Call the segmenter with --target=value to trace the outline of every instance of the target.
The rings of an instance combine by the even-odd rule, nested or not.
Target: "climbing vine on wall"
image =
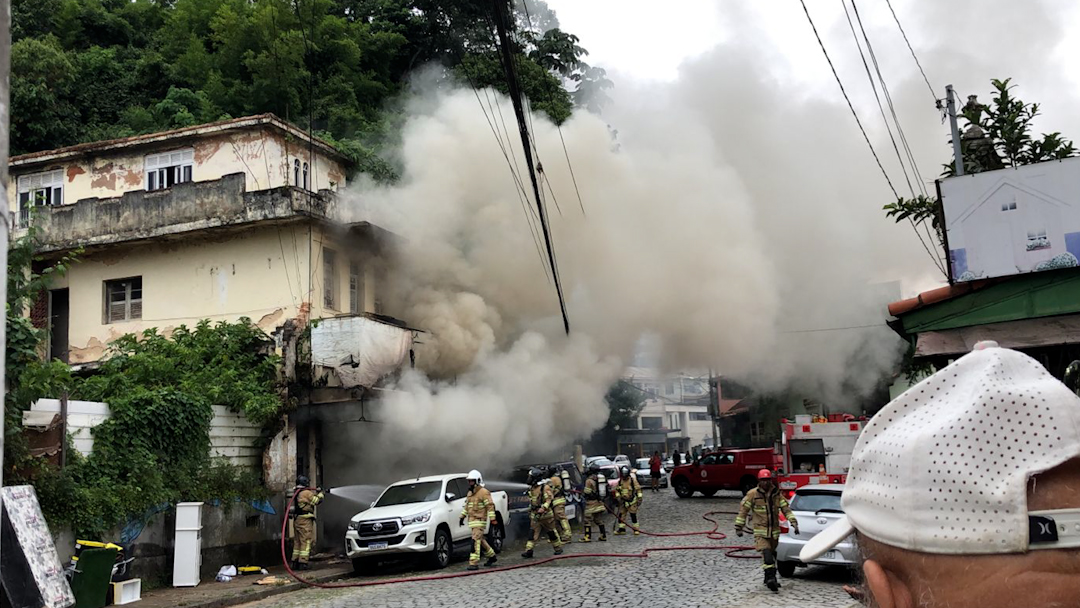
[[[194,328],[178,327],[168,337],[154,329],[116,339],[99,369],[88,377],[74,377],[65,364],[40,360],[45,332],[32,326],[23,313],[31,299],[73,260],[67,259],[38,273],[32,272],[32,236],[16,244],[9,256],[9,278],[7,374],[5,484],[33,483],[50,525],[71,525],[78,536],[101,538],[110,529],[166,503],[188,500],[221,501],[262,498],[266,495],[256,474],[210,457],[210,426],[214,405],[223,405],[262,425],[272,426],[282,408],[277,379],[277,359],[269,352],[269,338],[246,317],[234,323],[201,321]],[[94,429],[94,449],[88,458],[71,449],[67,466],[62,471],[42,459],[30,457],[21,428],[22,413],[38,398],[59,396],[65,390],[72,399],[108,402],[112,416]]]

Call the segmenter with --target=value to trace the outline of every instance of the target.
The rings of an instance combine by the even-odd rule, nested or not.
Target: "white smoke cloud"
[[[675,82],[643,84],[619,77],[604,118],[578,112],[561,127],[585,206],[582,214],[562,152],[560,132],[541,115],[531,118],[536,147],[558,202],[545,195],[570,317],[571,338],[563,337],[555,293],[534,240],[535,210],[524,204],[490,124],[472,90],[416,85],[401,140],[402,181],[393,187],[354,186],[353,219],[367,219],[405,237],[393,275],[396,285],[391,312],[428,331],[417,353],[417,365],[436,380],[410,372],[382,400],[379,451],[420,450],[460,467],[555,451],[603,424],[607,411],[601,398],[644,334],[656,339],[660,364],[666,368],[709,367],[771,389],[793,388],[841,407],[866,392],[897,363],[903,344],[885,325],[885,303],[901,296],[897,280],[921,290],[941,280],[909,227],[895,225],[880,209],[892,199],[841,98],[824,84],[808,93],[771,49],[762,47],[764,23],[750,21],[717,48],[684,64]],[[937,20],[959,18],[951,4],[912,21],[909,28],[925,37],[923,62],[958,72],[970,65],[975,75],[957,82],[962,93],[985,90],[989,78],[1012,75],[1022,58],[995,65],[988,50],[1012,26],[998,21],[965,29],[970,48],[958,44]],[[919,76],[889,52],[892,93],[926,179],[934,177],[947,154],[944,132]],[[531,198],[510,102],[497,96],[495,122]],[[871,122],[864,91],[852,90],[879,154],[891,151],[883,129]],[[849,83],[862,67],[850,53],[835,53]],[[1051,20],[1041,3],[1032,10],[996,3],[1042,23]],[[872,37],[880,38],[889,22],[867,18]],[[896,185],[904,192],[898,167],[883,157]],[[1043,79],[1023,80],[1037,100]],[[1049,53],[1055,43],[1043,40],[1039,51]],[[838,24],[825,32],[834,43]]]

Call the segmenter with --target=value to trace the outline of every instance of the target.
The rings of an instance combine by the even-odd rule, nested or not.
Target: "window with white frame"
[[[155,154],[145,156],[145,167],[147,175],[146,187],[148,191],[160,190],[173,186],[174,184],[192,181],[193,150],[192,148]]]
[[[41,206],[57,206],[63,204],[63,170],[56,170],[18,177],[17,182],[18,196],[19,226],[28,226],[31,208]]]
[[[668,430],[681,430],[680,413],[668,413]]]
[[[1012,201],[1008,202],[1003,202],[1001,206],[1001,210],[1004,211],[1017,210],[1017,201],[1015,196]]]
[[[142,284],[141,277],[132,277],[121,279],[104,281],[105,295],[105,301],[104,320],[106,324],[127,321],[135,319],[141,319],[142,305]]]
[[[301,163],[299,159],[294,159],[293,167],[294,175],[293,184],[298,187],[302,186],[301,185]]]
[[[310,184],[308,163],[304,162],[303,165],[303,188],[306,190],[310,190]]]
[[[1045,229],[1038,229],[1040,230],[1029,231],[1027,234],[1027,240],[1026,251],[1032,251],[1046,249],[1051,246]]]

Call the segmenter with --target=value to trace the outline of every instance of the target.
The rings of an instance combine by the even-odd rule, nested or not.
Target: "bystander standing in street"
[[[649,460],[651,479],[651,488],[653,492],[659,492],[659,485],[661,474],[662,460],[658,451],[654,451],[653,455]]]
[[[677,449],[674,453],[673,458],[673,467],[677,467],[681,465],[681,457],[680,453]]]
[[[1076,606],[1080,600],[1080,398],[1027,355],[983,341],[972,352],[913,387],[882,409],[867,425],[854,448],[842,502],[844,516],[810,540],[801,551],[800,560],[809,563],[854,534],[863,557],[864,588],[848,591],[878,608],[1012,608],[1018,606]]]

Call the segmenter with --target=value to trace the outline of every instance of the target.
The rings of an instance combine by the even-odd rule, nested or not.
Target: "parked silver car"
[[[649,458],[640,458],[635,461],[634,472],[640,485],[644,488],[650,488],[652,483],[651,472]],[[667,488],[669,483],[669,478],[668,471],[662,467],[660,473],[659,485],[663,488]]]
[[[843,515],[841,504],[841,495],[845,486],[841,484],[814,484],[799,487],[791,501],[791,508],[799,524],[800,531],[797,536],[790,530],[780,536],[777,552],[777,570],[782,577],[792,577],[796,568],[808,566],[799,560],[799,552],[808,541]],[[851,566],[858,563],[858,551],[853,537],[848,537],[833,549],[827,552],[812,564]]]

